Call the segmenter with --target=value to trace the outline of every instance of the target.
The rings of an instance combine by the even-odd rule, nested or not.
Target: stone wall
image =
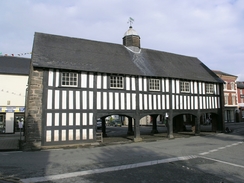
[[[23,145],[23,149],[26,150],[32,150],[39,149],[41,148],[42,124],[42,105],[43,85],[43,70],[39,68],[31,68],[30,77],[29,76],[28,95],[26,105],[26,113],[25,134],[25,142]]]

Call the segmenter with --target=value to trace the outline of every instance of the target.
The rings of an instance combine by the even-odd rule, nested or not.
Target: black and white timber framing
[[[160,115],[169,114],[169,137],[173,137],[173,118],[180,114],[191,114],[196,116],[196,130],[198,134],[201,115],[208,112],[218,115],[216,128],[221,131],[224,127],[223,119],[223,81],[216,76],[215,74],[196,58],[141,48],[134,45],[121,45],[59,36],[40,33],[36,33],[35,36],[32,54],[32,62],[33,66],[29,86],[29,98],[27,108],[27,116],[26,135],[27,141],[37,146],[44,146],[88,143],[96,141],[96,124],[97,118],[117,114],[133,118],[135,123],[135,140],[140,140],[139,120],[143,117],[149,115]],[[77,73],[77,86],[62,86],[62,72]],[[110,88],[110,76],[122,76],[123,80],[123,88]],[[153,92],[149,88],[149,80],[153,78],[159,80],[159,90]],[[181,92],[180,83],[185,81],[189,83],[189,92]],[[206,84],[211,84],[213,87],[213,93],[206,93]],[[125,34],[124,43],[126,36],[130,36],[130,32],[134,31],[130,26],[129,33]],[[35,97],[35,93],[39,93],[38,97]],[[136,33],[133,38],[139,37]],[[39,103],[42,107],[36,107]],[[134,42],[138,43],[139,38]]]

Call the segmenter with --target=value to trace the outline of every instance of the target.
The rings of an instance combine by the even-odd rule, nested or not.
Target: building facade
[[[113,115],[127,116],[129,122],[128,132],[133,131],[135,141],[141,141],[140,132],[140,119],[149,115],[153,120],[153,130],[157,130],[156,120],[159,114],[167,118],[168,137],[173,139],[173,129],[181,129],[182,115],[190,115],[196,134],[200,134],[200,123],[202,115],[211,112],[213,120],[213,131],[220,131],[224,130],[223,115],[223,81],[200,61],[196,58],[141,48],[139,36],[131,26],[123,38],[123,45],[53,35],[40,33],[35,33],[32,55],[32,65],[30,75],[29,92],[27,109],[26,144],[29,148],[39,148],[43,146],[77,144],[82,144],[96,142],[96,122],[99,117],[103,122],[103,134],[106,135],[105,117]],[[134,124],[132,129],[132,120]]]
[[[237,122],[244,122],[244,82],[242,81],[238,81],[236,82],[237,88],[237,99],[238,103],[237,118]]]
[[[0,56],[0,84],[1,82],[0,91],[0,133],[14,133],[20,131],[19,124],[24,124],[24,118],[26,98],[26,92],[28,81],[30,66],[30,59],[27,58],[13,57]]]
[[[238,104],[237,98],[238,100],[237,91],[237,86],[236,84],[237,76],[232,75],[221,71],[214,71],[224,82],[225,80],[224,89],[224,101],[225,103],[224,108],[225,122],[234,122],[237,120],[236,117],[236,113],[238,106],[237,102]]]

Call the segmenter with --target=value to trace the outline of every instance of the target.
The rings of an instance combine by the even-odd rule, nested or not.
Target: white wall
[[[25,99],[27,84],[28,80],[28,76],[14,75],[2,75],[4,74],[0,75],[0,106],[25,106]],[[10,101],[10,105],[7,105],[7,102]]]

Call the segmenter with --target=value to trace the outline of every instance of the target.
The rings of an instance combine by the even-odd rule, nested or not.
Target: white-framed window
[[[232,94],[232,105],[236,105],[236,94]]]
[[[233,82],[229,83],[231,84],[231,90],[235,90],[235,83]]]
[[[208,94],[213,94],[214,92],[214,85],[209,83],[206,83],[205,87],[207,95]]]
[[[224,94],[225,105],[228,105],[228,98],[229,94]]]
[[[185,81],[181,81],[180,84],[181,93],[182,92],[189,93],[190,91],[190,82]]]
[[[160,91],[160,80],[158,79],[149,79],[149,90],[152,91]]]
[[[69,72],[62,72],[61,79],[61,86],[66,86],[77,87],[78,81],[78,75],[77,73]]]
[[[227,88],[227,83],[229,83],[225,81],[225,82],[223,85],[225,91]]]
[[[240,89],[240,94],[243,94],[242,89]]]
[[[123,76],[110,76],[110,88],[121,89],[125,88],[124,87],[124,80]]]

